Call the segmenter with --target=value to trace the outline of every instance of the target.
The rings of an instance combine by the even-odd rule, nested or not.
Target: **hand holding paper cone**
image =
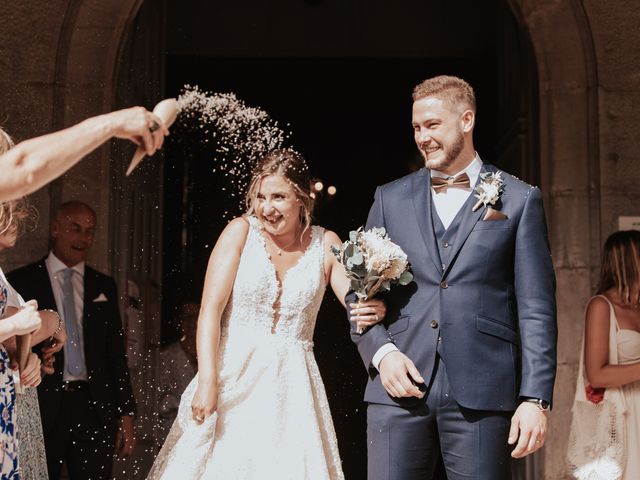
[[[158,103],[153,110],[153,112],[164,124],[168,128],[172,125],[178,115],[179,109],[177,101],[175,98],[169,98]],[[128,177],[136,167],[142,160],[146,154],[144,146],[139,145],[132,159],[126,172]],[[152,134],[159,129],[158,125],[154,124],[149,126],[149,129]]]

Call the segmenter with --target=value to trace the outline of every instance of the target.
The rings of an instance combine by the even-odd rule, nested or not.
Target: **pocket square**
[[[107,297],[103,294],[105,293],[100,293],[100,295],[94,299],[93,300],[92,302],[104,302],[108,301]]]
[[[508,216],[501,212],[491,207],[488,207],[486,212],[483,218],[483,221],[497,221],[504,220],[508,219]]]

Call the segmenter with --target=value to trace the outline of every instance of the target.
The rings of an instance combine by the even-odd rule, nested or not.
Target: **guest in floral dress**
[[[18,440],[18,455],[20,459],[20,477],[24,480],[48,480],[44,443],[37,392],[35,388],[41,382],[40,369],[40,360],[35,353],[31,353],[24,370],[20,372],[22,383],[26,388],[15,396],[14,413],[15,424],[13,429]],[[0,202],[0,250],[14,246],[21,226],[28,214],[28,210],[22,201]],[[46,340],[48,344],[44,350],[59,351],[64,343],[66,336],[60,317],[53,311],[41,311],[40,316],[42,322],[40,328],[31,335],[31,344],[35,345]],[[10,318],[27,304],[20,295],[13,289],[0,269],[0,280],[3,284],[5,292],[5,317]],[[11,366],[17,370],[17,349],[14,341],[7,341],[7,348],[13,361]]]
[[[14,372],[10,367],[10,359],[4,344],[0,343],[0,480],[17,480],[21,478],[19,473],[18,446],[15,423],[16,417],[15,405],[16,397],[16,391],[14,381]],[[31,333],[40,328],[41,322],[39,315],[33,304],[26,304],[24,308],[12,316],[5,318],[5,313],[9,296],[9,288],[0,269],[0,272],[0,328],[0,342],[5,342],[15,335],[23,335]]]

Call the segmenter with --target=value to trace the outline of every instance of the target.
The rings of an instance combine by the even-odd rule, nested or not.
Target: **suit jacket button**
[[[446,281],[442,281],[444,282],[441,282],[440,287],[444,289],[447,289],[448,287],[448,283]]]
[[[450,245],[446,240],[443,244],[443,246],[444,248],[448,248]]]
[[[432,320],[430,324],[431,328],[435,329],[438,328],[438,324],[437,320]]]

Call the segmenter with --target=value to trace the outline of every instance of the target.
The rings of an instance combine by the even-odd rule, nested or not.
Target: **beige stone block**
[[[113,28],[101,28],[95,27],[81,28],[75,27],[66,55],[67,62],[64,74],[61,79],[66,87],[71,88],[90,86],[104,86],[111,81],[112,73],[109,69],[113,67],[115,51],[118,44],[118,39],[114,38],[116,33]]]
[[[112,110],[111,95],[104,87],[98,84],[89,84],[81,86],[62,86],[57,89],[57,94],[65,109],[57,114],[58,121],[64,126],[70,126],[79,122],[89,117],[105,113]]]
[[[587,84],[585,73],[585,58],[583,40],[581,34],[582,24],[576,16],[574,11],[567,3],[556,0],[518,0],[519,5],[530,34],[538,62],[539,75],[541,81],[540,90],[573,90],[585,88]]]
[[[601,187],[607,189],[613,189],[630,193],[640,193],[640,157],[638,147],[638,127],[640,123],[640,112],[637,107],[640,102],[640,88],[636,91],[620,91],[612,92],[600,90],[600,148],[601,164],[600,173],[601,177],[600,182]]]
[[[57,0],[44,2],[12,0],[2,1],[2,27],[0,31],[0,81],[8,80],[22,82],[52,83],[54,78],[56,57],[60,31],[68,1]]]
[[[602,244],[608,235],[619,229],[618,222],[619,216],[640,216],[640,192],[634,193],[623,191],[610,191],[602,193],[601,201],[601,218]]]
[[[614,2],[604,2],[596,0],[585,0],[583,4],[589,18],[589,23],[593,39],[593,44],[596,51],[598,67],[598,80],[601,87],[608,90],[617,90],[638,91],[640,87],[640,31],[638,27],[640,23],[640,11],[637,0],[618,0]]]
[[[117,28],[131,15],[136,13],[142,1],[140,0],[84,0],[78,12],[74,26],[78,28]]]
[[[49,132],[53,130],[52,115],[54,96],[53,89],[49,86],[42,84],[5,83],[1,82],[0,87],[1,94],[0,99],[0,123],[16,141],[22,140]]]
[[[587,134],[588,130],[587,94],[583,89],[574,91],[555,91],[549,92],[541,99],[545,104],[546,118],[540,118],[541,128],[545,131],[547,141],[546,145],[549,158],[545,159],[548,170],[548,174],[553,180],[553,189],[572,190],[579,190],[589,188],[589,146]]]
[[[592,295],[595,288],[591,281],[591,270],[587,268],[556,268],[557,292],[558,345],[558,364],[572,365],[578,363],[579,357],[579,346],[584,330],[584,309],[587,301]]]
[[[564,191],[554,191],[545,206],[549,229],[551,249],[555,268],[591,268],[591,251],[590,238],[591,234],[590,215],[594,216],[592,220],[597,222],[597,212],[591,212],[589,208],[589,197],[587,192]]]
[[[549,429],[544,450],[544,479],[553,480],[561,480],[573,478],[569,474],[566,464],[566,454],[571,418],[571,408],[575,391],[575,384],[577,376],[577,365],[559,365],[557,373],[553,409],[549,416]]]

